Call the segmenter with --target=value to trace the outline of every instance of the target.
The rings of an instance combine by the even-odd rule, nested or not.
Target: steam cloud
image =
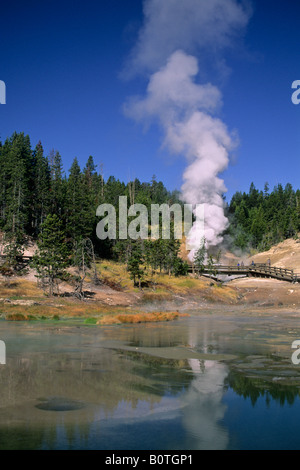
[[[203,84],[197,83],[199,72],[199,59],[203,67],[208,50],[219,71],[224,70],[224,62],[221,57],[221,51],[231,46],[235,37],[246,27],[251,11],[235,0],[145,0],[144,5],[145,23],[139,34],[139,39],[129,60],[127,72],[136,73],[151,73],[145,97],[132,97],[125,106],[126,114],[137,121],[154,120],[159,122],[164,132],[164,144],[171,153],[183,155],[187,161],[187,167],[183,174],[182,197],[185,202],[193,205],[205,203],[205,232],[199,234],[199,226],[196,222],[188,235],[192,258],[204,235],[207,243],[207,247],[218,245],[222,240],[222,233],[229,225],[224,213],[222,195],[227,191],[224,182],[219,176],[228,166],[230,153],[237,143],[234,136],[230,134],[225,124],[216,116],[222,105],[222,97],[218,88],[209,83]]]

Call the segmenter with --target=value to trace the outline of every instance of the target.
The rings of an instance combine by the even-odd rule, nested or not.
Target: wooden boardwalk
[[[288,281],[293,283],[300,282],[300,274],[295,274],[293,269],[285,268],[274,267],[267,264],[252,264],[248,266],[230,266],[216,265],[212,267],[204,266],[199,274],[212,275],[210,276],[222,275],[233,276],[244,275],[250,277],[254,277],[272,278],[280,280]],[[199,271],[192,265],[190,265],[189,272],[197,273]]]

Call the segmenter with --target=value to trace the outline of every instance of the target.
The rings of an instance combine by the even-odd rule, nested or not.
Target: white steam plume
[[[129,77],[142,73],[152,74],[165,64],[168,57],[178,49],[184,50],[188,54],[197,56],[201,60],[200,67],[207,63],[208,55],[220,71],[224,66],[222,55],[224,49],[229,49],[236,46],[236,39],[241,37],[252,13],[249,1],[244,0],[146,0],[143,3],[144,23],[139,33],[138,39],[127,62],[124,72]]]
[[[226,191],[224,183],[217,175],[226,169],[229,161],[228,153],[233,146],[233,142],[224,124],[219,119],[211,117],[210,113],[218,109],[221,103],[221,95],[218,89],[210,84],[202,85],[194,83],[194,79],[198,72],[197,60],[181,51],[176,51],[169,59],[166,66],[162,68],[150,78],[146,97],[141,99],[136,98],[131,100],[126,107],[126,113],[133,118],[140,120],[152,117],[159,119],[165,134],[164,144],[174,153],[183,154],[189,163],[183,175],[182,198],[187,204],[205,204],[205,233],[199,236],[197,232],[197,225],[195,224],[189,237],[192,248],[196,249],[200,244],[201,240],[204,234],[209,247],[216,245],[222,241],[220,234],[227,228],[227,220],[224,215],[222,194]]]
[[[199,59],[189,54],[199,51],[201,59],[205,55],[203,50],[214,51],[218,56],[221,49],[230,45],[235,34],[244,28],[249,18],[249,13],[235,0],[146,0],[144,4],[145,24],[140,33],[139,40],[132,54],[130,64],[133,71],[152,71],[145,96],[131,98],[124,108],[127,115],[139,121],[153,119],[158,120],[164,131],[164,144],[171,153],[180,154],[186,158],[188,165],[183,175],[182,197],[185,202],[193,205],[205,204],[205,233],[199,233],[199,225],[195,223],[188,237],[192,248],[191,258],[205,236],[207,247],[218,245],[222,240],[221,234],[228,227],[228,222],[224,214],[222,194],[227,191],[224,182],[219,176],[229,165],[229,154],[235,145],[234,139],[229,133],[224,123],[215,116],[222,106],[222,97],[218,88],[209,83],[201,84],[196,81],[199,74]]]

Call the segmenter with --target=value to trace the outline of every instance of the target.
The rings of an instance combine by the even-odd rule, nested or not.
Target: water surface
[[[300,439],[297,426],[299,413],[300,367],[291,363],[291,343],[300,337],[297,315],[256,314],[207,311],[192,312],[190,317],[163,323],[116,326],[85,326],[79,323],[15,322],[0,321],[0,339],[6,342],[7,357],[6,365],[0,365],[0,449],[73,449],[142,450],[247,449],[300,448]]]

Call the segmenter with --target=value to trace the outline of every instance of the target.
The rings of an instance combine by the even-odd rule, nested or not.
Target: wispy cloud
[[[200,62],[204,59],[204,55],[209,52],[210,57],[220,65],[223,61],[222,53],[229,48],[236,47],[237,39],[241,38],[245,32],[245,28],[252,13],[251,4],[246,1],[239,2],[235,0],[144,0],[144,22],[139,34],[136,44],[131,53],[126,66],[126,72],[129,77],[142,73],[151,74],[165,64],[168,57],[178,49],[184,50],[188,54],[197,56]]]

